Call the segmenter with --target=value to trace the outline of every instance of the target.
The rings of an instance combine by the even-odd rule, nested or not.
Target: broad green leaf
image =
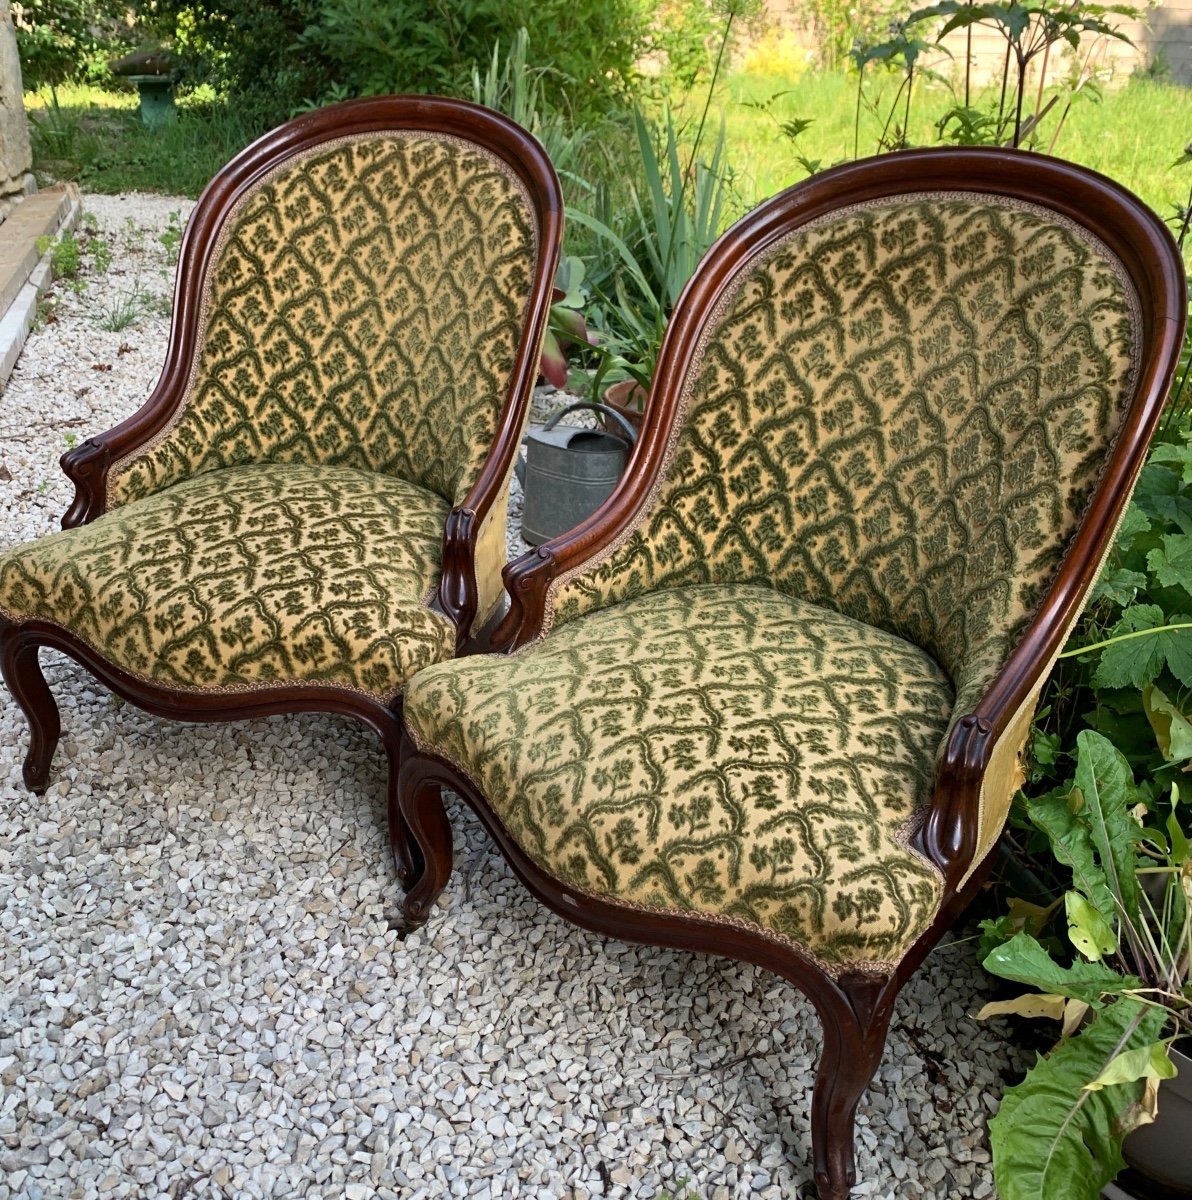
[[[1147,585],[1147,576],[1140,572],[1119,567],[1106,570],[1097,581],[1091,593],[1090,602],[1094,603],[1100,600],[1108,600],[1124,608],[1134,601],[1139,591]]]
[[[1175,524],[1185,533],[1192,533],[1192,498],[1184,494],[1181,477],[1167,467],[1156,463],[1148,463],[1141,472],[1134,494],[1134,502],[1145,514]]]
[[[1148,462],[1168,464],[1181,472],[1182,481],[1186,484],[1192,483],[1192,445],[1185,441],[1181,444],[1165,442],[1155,442],[1148,455]]]
[[[1077,737],[1077,763],[1074,782],[1083,796],[1092,840],[1107,883],[1119,905],[1126,920],[1136,927],[1139,923],[1139,887],[1137,875],[1137,844],[1142,836],[1139,827],[1127,811],[1134,798],[1133,775],[1125,758],[1105,737],[1085,728]],[[1106,913],[1112,918],[1119,914],[1112,910]]]
[[[1163,1027],[1165,1012],[1124,997],[1103,1010],[1092,1024],[1059,1045],[1047,1058],[1040,1058],[1022,1082],[1007,1091],[990,1127],[996,1186],[1001,1200],[1093,1200],[1124,1165],[1121,1150],[1125,1114],[1141,1099],[1144,1087],[1140,1081],[1111,1084],[1092,1093],[1084,1085],[1100,1077],[1122,1049],[1150,1048]]]
[[[1082,1000],[1094,1007],[1102,1007],[1104,996],[1142,988],[1142,982],[1137,976],[1125,976],[1103,964],[1077,961],[1067,968],[1053,961],[1037,940],[1026,934],[1020,933],[1006,943],[993,949],[984,961],[985,968],[993,974],[1033,987],[1041,991]]]
[[[1135,537],[1141,533],[1149,532],[1151,527],[1151,517],[1146,513],[1135,503],[1131,502],[1126,511],[1117,532],[1116,543],[1116,548],[1119,554],[1127,553]]]
[[[1038,1018],[1042,1017],[1062,1021],[1067,1000],[1062,996],[1043,993],[1027,993],[1012,999],[987,1003],[977,1014],[976,1020],[985,1020],[995,1016],[1008,1015],[1016,1015],[1028,1018]]]
[[[1096,962],[1117,950],[1117,940],[1111,926],[1103,914],[1088,901],[1079,891],[1069,891],[1064,896],[1069,938],[1074,946],[1087,960]]]
[[[1192,758],[1192,725],[1182,713],[1168,698],[1162,690],[1152,684],[1143,689],[1142,700],[1144,711],[1153,730],[1161,753],[1165,761],[1172,763],[1182,762]]]
[[[1165,1041],[1157,1041],[1148,1046],[1141,1046],[1126,1050],[1115,1057],[1095,1080],[1085,1085],[1085,1090],[1092,1092],[1118,1084],[1130,1083],[1146,1078],[1158,1081],[1175,1077],[1177,1070],[1170,1057],[1168,1045]]]
[[[1192,535],[1180,534],[1163,534],[1161,546],[1150,551],[1147,556],[1148,569],[1164,587],[1180,586],[1192,594]]]
[[[1037,798],[1025,797],[1025,805],[1028,817],[1037,828],[1048,836],[1052,852],[1057,860],[1072,870],[1074,884],[1104,916],[1113,917],[1116,907],[1103,870],[1097,861],[1093,842],[1086,818],[1077,808],[1083,809],[1083,797],[1054,792]]]
[[[1109,632],[1107,640],[1111,643],[1104,648],[1093,678],[1095,686],[1112,688],[1125,687],[1142,688],[1156,679],[1166,664],[1181,683],[1192,687],[1192,628],[1170,629],[1166,627],[1192,624],[1192,620],[1182,613],[1168,617],[1158,605],[1132,605],[1123,611],[1121,619]]]

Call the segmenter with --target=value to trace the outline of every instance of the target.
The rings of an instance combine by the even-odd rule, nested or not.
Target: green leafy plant
[[[566,387],[568,380],[568,356],[565,348],[572,344],[592,344],[582,310],[587,301],[587,292],[584,286],[585,267],[582,259],[575,256],[567,256],[560,262],[556,272],[555,283],[556,295],[549,312],[548,327],[544,340],[539,369],[544,378],[558,389]]]
[[[1093,1200],[1124,1165],[1120,1144],[1131,1130],[1155,1117],[1157,1082],[1176,1073],[1168,1051],[1175,1038],[1192,1032],[1189,962],[1192,951],[1192,865],[1175,787],[1164,819],[1155,819],[1124,755],[1104,736],[1087,728],[1078,735],[1075,773],[1070,783],[1023,801],[1025,814],[1070,877],[1063,895],[1038,917],[1031,932],[1022,929],[987,953],[983,963],[993,974],[1037,989],[1014,1000],[986,1007],[983,1016],[1012,1012],[1064,1021],[1060,1046],[1036,1064],[1021,1083],[1008,1090],[990,1128],[996,1181],[1002,1200]],[[989,932],[1002,937],[1013,927],[1003,923]],[[1041,938],[1051,925],[1060,928],[1059,938]],[[1192,756],[1192,724],[1182,752]]]
[[[597,301],[590,312],[598,359],[593,394],[604,384],[631,379],[644,391],[648,391],[669,315],[696,266],[720,233],[730,179],[725,159],[724,121],[707,162],[699,157],[711,102],[736,14],[731,8],[725,19],[720,46],[691,149],[684,164],[679,131],[672,112],[667,108],[658,146],[656,132],[639,109],[634,110],[634,128],[640,160],[640,181],[629,189],[629,220],[615,230],[607,211],[600,217],[571,205],[567,211],[568,220],[591,231],[612,261],[592,279],[591,289]]]
[[[80,244],[71,231],[65,231],[56,237],[50,236],[39,237],[36,242],[36,249],[39,255],[45,255],[48,251],[54,279],[67,281],[72,285],[78,282],[80,266]]]
[[[184,233],[184,228],[181,221],[181,215],[179,210],[171,210],[168,215],[166,229],[158,237],[158,241],[166,251],[168,263],[172,266],[177,264],[180,246]]]
[[[1058,48],[1066,46],[1077,52],[1086,40],[1111,39],[1130,42],[1114,17],[1134,17],[1137,10],[1122,4],[1105,5],[1085,3],[1080,0],[1011,0],[1001,3],[974,3],[969,0],[943,0],[911,13],[906,27],[940,23],[937,42],[956,30],[970,33],[977,24],[995,30],[1006,42],[996,115],[992,122],[974,120],[971,83],[972,58],[970,41],[965,63],[963,103],[941,120],[941,131],[953,123],[965,144],[974,144],[976,134],[995,144],[1024,145],[1059,98],[1055,97],[1045,104],[1044,97],[1050,63],[1059,57]],[[1074,95],[1088,84],[1091,72],[1079,69],[1070,90]],[[1038,65],[1032,112],[1028,72],[1037,61]]]

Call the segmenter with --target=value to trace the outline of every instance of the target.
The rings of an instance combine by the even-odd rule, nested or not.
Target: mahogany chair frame
[[[631,529],[659,475],[685,378],[711,312],[746,260],[793,229],[847,205],[914,192],[968,192],[1007,197],[1040,205],[1093,232],[1119,257],[1140,298],[1143,355],[1126,415],[1092,501],[1052,584],[1026,630],[975,708],[955,722],[940,760],[927,814],[912,845],[944,872],[944,894],[938,916],[889,976],[847,970],[833,978],[809,957],[756,932],[699,918],[656,914],[568,892],[568,887],[541,869],[509,836],[487,800],[459,770],[431,753],[420,753],[406,733],[395,801],[409,824],[426,869],[406,898],[404,912],[410,926],[423,924],[450,874],[453,843],[440,791],[448,788],[471,805],[528,891],[552,911],[594,933],[635,942],[722,955],[757,965],[785,978],[811,999],[823,1027],[823,1049],[812,1100],[813,1174],[821,1200],[846,1200],[856,1180],[853,1144],[856,1106],[880,1063],[896,994],[960,915],[986,877],[996,846],[975,865],[981,787],[994,747],[1053,661],[1109,548],[1163,407],[1182,346],[1186,315],[1186,287],[1179,250],[1160,219],[1114,181],[1043,155],[983,149],[925,149],[892,154],[828,170],[766,202],[736,224],[700,264],[679,301],[665,337],[639,437],[622,480],[601,509],[579,526],[507,565],[504,576],[513,606],[492,640],[495,648],[514,651],[542,637],[550,585]]]
[[[477,536],[485,518],[500,497],[516,454],[537,371],[562,237],[563,203],[557,175],[543,148],[527,131],[499,113],[472,103],[439,97],[391,96],[348,101],[304,114],[266,134],[238,154],[219,172],[200,196],[181,245],[165,364],[150,397],[131,417],[64,454],[59,463],[76,488],[74,500],[60,521],[64,529],[78,527],[104,515],[109,468],[162,432],[186,397],[190,366],[201,331],[201,297],[216,254],[220,231],[242,197],[265,175],[294,156],[343,137],[412,130],[453,137],[488,150],[509,166],[526,187],[537,225],[538,246],[524,324],[489,455],[464,500],[450,511],[444,525],[440,584],[428,607],[445,615],[456,628],[456,654],[485,647],[491,627],[472,635],[479,602],[474,567]],[[348,689],[309,683],[207,693],[150,683],[109,662],[62,627],[40,620],[15,623],[0,617],[0,672],[31,726],[31,744],[22,768],[25,785],[38,794],[44,793],[60,731],[59,712],[39,666],[39,647],[51,647],[75,659],[116,695],[155,715],[191,722],[238,721],[271,714],[315,711],[347,715],[377,732],[386,752],[391,813],[400,752],[400,698],[388,704]],[[401,878],[411,880],[420,868],[399,818],[390,827],[390,841]]]

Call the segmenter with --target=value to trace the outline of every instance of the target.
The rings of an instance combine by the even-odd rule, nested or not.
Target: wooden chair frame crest
[[[823,1052],[814,1088],[812,1118],[814,1178],[822,1200],[845,1200],[854,1184],[853,1125],[858,1101],[879,1065],[896,995],[983,882],[993,854],[974,864],[981,789],[996,744],[1040,685],[1103,562],[1165,401],[1182,344],[1186,312],[1186,289],[1179,252],[1161,220],[1115,182],[1041,154],[981,149],[931,149],[897,153],[828,170],[765,203],[734,226],[701,263],[678,304],[662,347],[643,426],[623,479],[603,507],[579,527],[509,564],[504,576],[513,606],[492,640],[496,648],[515,650],[541,637],[548,626],[547,603],[551,585],[632,528],[659,476],[686,377],[708,318],[745,261],[793,229],[852,204],[909,193],[961,192],[989,194],[1037,204],[1091,231],[1119,257],[1141,300],[1143,357],[1119,436],[1088,510],[1057,575],[1027,629],[976,707],[955,724],[939,765],[928,812],[912,845],[944,872],[944,897],[934,922],[889,976],[846,971],[833,978],[811,959],[756,931],[699,918],[659,915],[585,895],[580,899],[534,863],[510,837],[475,784],[442,758],[420,752],[405,735],[394,825],[408,821],[426,869],[406,898],[405,913],[412,926],[424,923],[451,870],[451,833],[439,794],[442,787],[461,795],[477,813],[522,882],[548,908],[584,928],[615,938],[736,958],[781,975],[809,996],[823,1024]]]
[[[429,607],[444,614],[455,625],[457,654],[481,644],[470,635],[478,603],[473,559],[480,525],[501,494],[513,462],[535,380],[561,242],[563,204],[557,176],[541,145],[518,125],[495,111],[462,101],[426,96],[395,96],[344,102],[305,114],[264,135],[231,160],[202,193],[182,241],[165,365],[154,389],[140,410],[110,430],[91,438],[62,456],[61,464],[77,492],[62,520],[64,530],[88,523],[105,513],[107,476],[112,465],[153,439],[167,424],[187,394],[190,367],[201,330],[202,293],[216,254],[221,230],[243,195],[275,167],[324,143],[352,136],[414,130],[473,143],[499,157],[525,184],[537,226],[538,243],[525,320],[491,450],[468,495],[448,515],[444,528],[440,585]],[[379,733],[387,754],[390,793],[396,784],[400,730],[400,698],[389,705],[345,688],[308,683],[206,693],[150,683],[109,662],[63,628],[40,619],[15,624],[0,617],[0,671],[31,726],[31,745],[22,770],[27,787],[43,793],[60,730],[58,710],[38,664],[38,648],[45,645],[70,655],[120,697],[156,715],[192,722],[232,721],[279,713],[318,711],[353,716]],[[404,835],[399,828],[393,835],[404,874],[409,866]]]

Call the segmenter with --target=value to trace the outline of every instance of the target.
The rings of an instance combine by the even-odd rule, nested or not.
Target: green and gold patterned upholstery
[[[442,530],[449,505],[428,490],[384,474],[337,467],[262,464],[201,473],[80,527],[48,536],[0,555],[0,613],[18,622],[37,619],[63,626],[109,661],[144,679],[173,688],[220,690],[313,682],[361,691],[388,702],[416,670],[453,655],[456,634],[450,621],[423,603],[438,583]]]
[[[164,435],[114,467],[109,477],[109,503],[126,503],[197,473],[250,462],[327,464],[383,472],[418,484],[453,504],[463,500],[492,443],[528,305],[537,242],[529,199],[509,168],[476,146],[422,132],[353,138],[319,147],[277,169],[247,196],[226,224],[204,303],[205,318],[195,357],[189,396]]]
[[[391,702],[416,670],[455,654],[458,635],[450,620],[428,607],[439,584],[445,521],[472,489],[493,445],[525,328],[541,249],[535,203],[517,172],[495,153],[457,137],[418,130],[386,130],[323,141],[288,156],[249,186],[222,221],[204,277],[186,389],[167,423],[156,435],[110,465],[106,483],[106,516],[0,555],[0,615],[18,623],[34,619],[55,623],[137,677],[175,689],[222,691],[314,682]],[[501,490],[478,533],[473,568],[479,598],[474,625],[482,623],[501,596],[505,503]]]
[[[793,944],[829,968],[888,969],[930,925],[942,892],[937,870],[907,842],[933,790],[933,766],[952,723],[976,705],[1025,628],[1079,525],[1133,390],[1141,328],[1135,291],[1112,253],[1084,230],[1037,206],[993,196],[952,192],[896,196],[841,209],[791,230],[746,259],[700,328],[657,479],[627,529],[550,585],[540,639],[513,657],[438,665],[417,678],[406,698],[405,720],[420,748],[450,759],[477,787],[523,850],[557,880],[616,902],[745,923]],[[1013,724],[1018,743],[998,758],[1001,794],[984,798],[978,863],[1001,829],[1030,712]]]
[[[621,902],[752,924],[808,949],[824,963],[895,960],[934,917],[942,886],[938,872],[904,844],[915,814],[930,792],[933,754],[952,711],[952,689],[931,657],[893,635],[763,586],[727,584],[666,589],[646,594],[568,624],[514,657],[481,656],[429,668],[411,681],[404,716],[415,741],[459,766],[472,779],[516,841],[540,866],[575,889]]]
[[[1130,392],[1139,335],[1134,293],[1109,251],[1051,213],[999,198],[951,195],[871,203],[796,230],[749,265],[712,318],[706,343],[692,367],[662,489],[630,539],[555,588],[552,618],[557,623],[654,588],[712,581],[760,582],[888,630],[925,649],[945,667],[957,688],[959,713],[971,708],[1017,638],[1080,520]]]

